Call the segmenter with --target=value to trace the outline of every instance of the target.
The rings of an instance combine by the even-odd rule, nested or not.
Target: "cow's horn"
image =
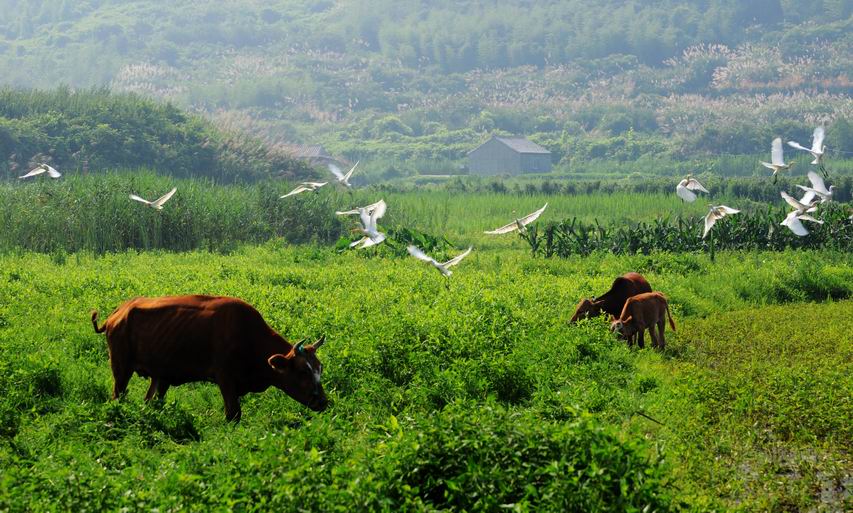
[[[303,339],[298,342],[297,342],[295,346],[295,350],[300,353],[304,352],[304,345],[307,339]]]
[[[315,350],[320,348],[325,342],[326,338],[325,334],[324,333],[318,340],[313,343],[313,347]]]

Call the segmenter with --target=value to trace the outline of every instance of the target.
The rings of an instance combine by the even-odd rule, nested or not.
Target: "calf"
[[[632,344],[636,336],[640,348],[644,348],[644,331],[648,329],[654,346],[663,349],[665,345],[664,331],[666,318],[668,318],[672,331],[677,330],[670,313],[666,297],[659,292],[650,292],[633,296],[627,300],[618,319],[612,321],[610,329]],[[657,324],[657,336],[654,330]]]
[[[637,294],[653,291],[643,276],[635,272],[629,272],[615,279],[609,291],[596,299],[595,297],[582,299],[569,323],[574,323],[581,319],[595,317],[605,313],[609,314],[614,318],[618,317],[621,313],[627,299]]]
[[[199,381],[216,382],[223,397],[227,420],[237,420],[241,417],[240,397],[250,392],[261,392],[273,385],[312,410],[321,411],[328,405],[320,380],[323,367],[314,353],[324,342],[324,337],[307,346],[304,340],[292,345],[270,328],[257,310],[237,298],[193,295],[152,298],[135,298],[120,305],[99,328],[97,321],[97,312],[92,312],[92,322],[97,333],[106,333],[114,382],[113,400],[124,394],[133,372],[152,379],[145,399],[149,400],[156,392],[161,399],[170,386]]]

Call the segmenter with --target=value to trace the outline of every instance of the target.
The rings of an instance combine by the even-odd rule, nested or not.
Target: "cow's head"
[[[325,335],[312,344],[306,346],[305,339],[295,344],[287,354],[274,354],[267,360],[270,367],[275,370],[279,378],[276,385],[297,401],[315,411],[322,411],[327,407],[328,402],[321,383],[322,365],[316,356],[316,351],[325,341]]]
[[[628,340],[637,332],[636,327],[632,320],[633,320],[631,315],[626,319],[616,319],[611,322],[610,331],[616,333],[621,339]]]
[[[595,317],[601,314],[603,301],[596,301],[594,296],[592,299],[586,298],[582,299],[576,308],[576,310],[569,323],[574,323],[580,320]]]

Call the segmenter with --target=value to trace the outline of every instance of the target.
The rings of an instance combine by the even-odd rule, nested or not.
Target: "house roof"
[[[494,139],[502,143],[517,153],[534,154],[550,154],[551,152],[545,148],[525,138],[513,138],[493,136],[490,140]]]

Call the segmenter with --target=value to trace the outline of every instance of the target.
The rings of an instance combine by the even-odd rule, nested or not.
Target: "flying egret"
[[[360,231],[366,235],[363,238],[350,244],[350,247],[366,248],[383,242],[386,238],[385,234],[378,231],[377,224],[377,220],[384,215],[387,207],[384,200],[380,200],[374,210],[369,213],[365,207],[358,208],[362,227]]]
[[[327,184],[329,182],[303,182],[290,192],[284,195],[280,196],[281,199],[304,192],[308,191],[312,192]]]
[[[469,247],[466,251],[447,261],[442,263],[437,262],[435,259],[427,255],[413,244],[406,247],[409,254],[420,260],[430,263],[434,267],[446,277],[451,276],[452,272],[449,268],[459,263],[472,251],[472,247]]]
[[[384,204],[384,200],[379,200],[381,201],[362,207],[357,207],[353,209],[345,211],[336,211],[335,214],[338,215],[357,215],[360,213],[360,209],[362,208],[367,211],[368,214],[372,213],[380,204]]]
[[[815,195],[821,198],[820,199],[821,203],[831,201],[835,187],[831,185],[828,190],[822,177],[813,171],[809,171],[807,175],[811,183],[811,187],[801,186],[803,185],[797,185],[797,187],[805,191],[812,194],[812,199]]]
[[[42,163],[34,168],[24,175],[18,177],[19,179],[23,179],[35,176],[42,174],[46,172],[51,178],[56,179],[60,178],[63,175],[54,168],[48,164]]]
[[[676,193],[684,202],[692,202],[696,200],[697,196],[693,191],[699,191],[709,193],[700,182],[688,174],[687,177],[680,181],[676,188]]]
[[[794,141],[788,141],[788,145],[796,149],[808,152],[815,158],[810,164],[820,165],[826,148],[823,144],[825,134],[825,130],[823,126],[818,126],[813,133],[812,146],[810,149],[802,146],[798,143]]]
[[[780,191],[780,195],[788,204],[794,208],[797,214],[804,214],[814,212],[817,210],[816,201],[814,202],[804,203],[792,197],[783,191]],[[801,198],[808,201],[811,200],[814,196],[809,196],[808,193]]]
[[[543,207],[536,211],[512,222],[506,225],[491,231],[486,231],[483,233],[493,235],[509,233],[515,230],[518,230],[523,233],[525,229],[525,226],[533,222],[544,212],[548,205],[547,202]]]
[[[130,194],[130,199],[140,202],[153,208],[158,210],[162,210],[165,203],[174,195],[178,188],[175,187],[167,193],[159,198],[153,201],[149,201],[138,196],[134,194]]]
[[[351,184],[349,183],[349,179],[360,162],[358,160],[353,167],[345,174],[342,171],[338,165],[333,162],[329,162],[328,165],[329,170],[334,174],[338,181],[347,187],[351,187]]]
[[[781,138],[777,137],[772,141],[771,152],[771,163],[761,162],[762,165],[772,170],[773,170],[774,184],[778,180],[777,173],[781,170],[785,170],[790,169],[791,165],[784,163],[783,154],[782,142]]]
[[[816,219],[808,214],[801,214],[796,211],[791,211],[780,224],[787,227],[795,234],[799,236],[805,236],[809,234],[808,231],[802,223],[801,220],[806,220],[820,224],[824,224],[824,221]]]
[[[709,212],[705,217],[704,226],[704,232],[702,238],[704,239],[716,222],[726,216],[739,213],[741,211],[722,205],[718,206],[711,206]]]

